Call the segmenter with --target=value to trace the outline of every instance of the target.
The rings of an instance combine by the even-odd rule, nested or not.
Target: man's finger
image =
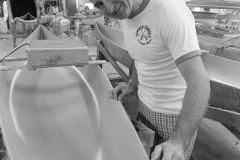
[[[113,99],[116,100],[117,100],[117,91],[115,90],[114,89],[112,93],[113,95]]]
[[[119,95],[117,100],[119,101],[123,100],[121,99],[128,94],[127,91],[128,90],[125,90]]]
[[[159,160],[159,159],[162,154],[162,145],[160,144],[161,145],[157,145],[151,155],[151,160]]]
[[[173,156],[173,154],[172,150],[170,150],[166,149],[163,154],[163,156],[162,160],[172,160]]]
[[[109,91],[109,98],[112,99],[113,99],[113,90]]]
[[[114,100],[118,100],[117,96],[118,98],[118,94],[120,90],[121,85],[120,87],[120,85],[116,87],[115,87],[112,92],[113,94],[113,98]]]
[[[184,159],[181,155],[177,154],[175,154],[172,158],[172,160],[184,160]]]

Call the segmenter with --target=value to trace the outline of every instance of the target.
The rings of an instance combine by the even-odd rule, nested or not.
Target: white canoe
[[[195,7],[210,8],[231,9],[240,9],[240,1],[238,0],[210,0],[212,1],[206,0],[186,0],[186,5],[189,7]]]
[[[126,49],[124,42],[124,37],[122,31],[108,27],[96,21],[96,33],[96,39],[102,41],[104,46],[108,52],[112,55],[114,59],[118,61],[125,66],[125,67],[130,68],[131,62],[131,57],[130,57],[128,52]]]
[[[39,69],[32,71],[23,70],[0,72],[0,120],[3,135],[9,158],[12,160],[107,160],[148,160],[147,155],[121,103],[109,99],[108,92],[112,87],[103,71],[97,65],[88,65],[82,68],[70,67],[62,67]],[[55,39],[59,38],[40,25],[29,37],[22,42],[22,44],[27,42],[32,39]],[[26,57],[25,49],[26,45],[11,55],[14,57]],[[0,65],[19,65],[25,62],[5,62]],[[5,56],[0,54],[1,57]]]

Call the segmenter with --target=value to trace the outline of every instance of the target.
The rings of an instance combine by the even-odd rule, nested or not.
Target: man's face
[[[117,19],[121,19],[120,20],[128,18],[132,13],[133,4],[132,3],[133,0],[90,0],[94,5],[95,7],[100,9],[101,11],[105,16]]]

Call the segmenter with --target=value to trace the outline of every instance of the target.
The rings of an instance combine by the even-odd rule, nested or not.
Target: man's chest
[[[163,38],[161,37],[159,28],[157,28],[155,24],[155,27],[153,23],[143,23],[135,24],[134,26],[130,26],[126,27],[123,29],[124,37],[124,41],[129,53],[134,59],[147,63],[152,63],[161,61],[165,61],[165,60],[170,58],[171,56],[170,52]]]

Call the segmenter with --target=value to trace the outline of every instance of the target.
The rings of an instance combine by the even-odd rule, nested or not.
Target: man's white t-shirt
[[[125,45],[131,57],[135,59],[135,63],[138,73],[139,87],[138,94],[140,99],[147,107],[153,111],[169,114],[175,114],[179,115],[181,112],[183,101],[186,89],[186,83],[177,66],[180,63],[186,59],[181,56],[192,58],[190,57],[197,56],[190,52],[200,50],[197,38],[194,18],[190,10],[186,5],[184,1],[178,0],[150,0],[145,9],[132,19],[126,19],[121,21]]]

